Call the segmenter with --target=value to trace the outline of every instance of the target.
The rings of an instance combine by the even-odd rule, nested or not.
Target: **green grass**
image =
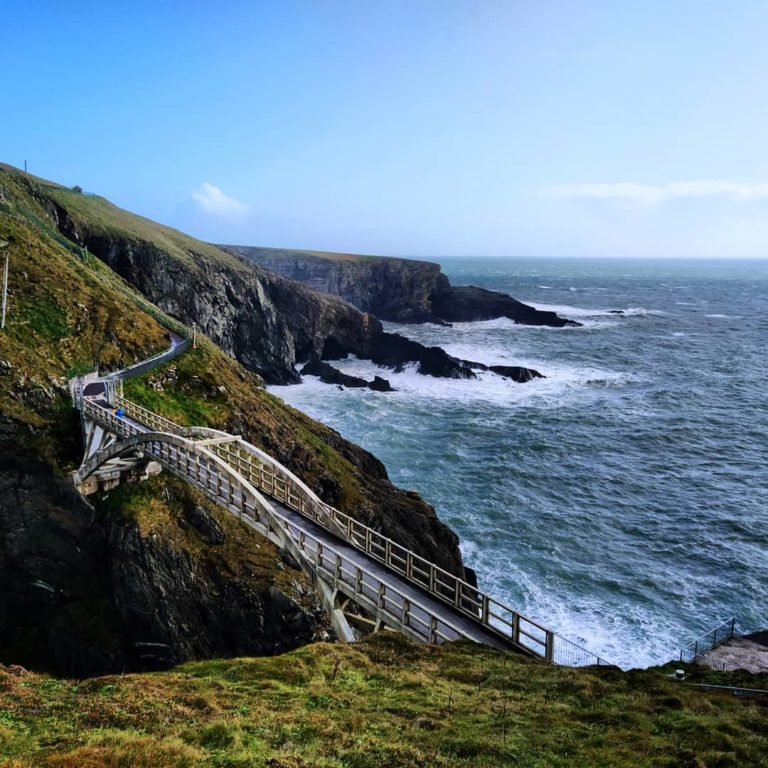
[[[71,420],[63,415],[69,409],[68,377],[93,370],[97,366],[110,371],[168,347],[167,334],[155,315],[143,310],[147,302],[96,259],[82,255],[79,248],[55,231],[35,195],[32,183],[25,176],[0,167],[0,184],[4,202],[0,203],[0,241],[8,244],[1,251],[10,257],[7,327],[0,333],[0,358],[11,366],[0,371],[0,414],[14,426],[13,453],[41,458],[55,466],[75,461],[70,438],[62,434],[61,425],[72,428]],[[80,437],[75,423],[72,435]]]
[[[243,269],[242,262],[214,245],[197,240],[181,232],[119,208],[104,198],[96,195],[83,194],[56,185],[37,184],[46,196],[65,209],[74,222],[84,227],[93,234],[114,235],[126,239],[151,243],[175,257],[192,269],[199,269],[194,255],[200,255],[239,270]]]
[[[19,677],[0,672],[0,754],[7,755],[5,766],[102,766],[322,766],[328,768],[431,768],[517,766],[607,767],[684,766],[695,768],[768,765],[768,698],[739,699],[732,695],[695,689],[668,677],[663,669],[624,673],[614,669],[570,670],[462,643],[435,648],[415,645],[390,632],[354,645],[315,644],[278,657],[188,663],[168,672],[107,677],[85,681],[53,679],[32,674]],[[766,687],[765,676],[752,679],[752,687]]]

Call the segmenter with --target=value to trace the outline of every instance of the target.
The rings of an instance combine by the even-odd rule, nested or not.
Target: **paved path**
[[[701,664],[716,670],[726,671],[740,669],[755,673],[768,672],[768,632],[764,632],[757,635],[748,637],[733,637],[701,655],[697,661]]]

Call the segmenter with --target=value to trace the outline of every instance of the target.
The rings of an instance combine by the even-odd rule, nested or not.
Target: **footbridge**
[[[464,638],[497,648],[514,650],[555,663],[573,666],[607,663],[601,658],[509,607],[478,588],[322,501],[307,485],[274,458],[237,435],[201,427],[179,425],[123,397],[121,382],[136,370],[143,372],[185,351],[189,343],[172,336],[172,347],[165,353],[126,370],[104,377],[93,376],[73,383],[73,399],[80,410],[84,434],[85,456],[73,479],[85,492],[117,481],[127,473],[142,476],[165,469],[193,485],[214,502],[290,554],[311,579],[341,640],[357,638],[349,623],[365,621],[375,631],[383,627],[394,629],[417,641],[436,643]],[[349,612],[350,603],[363,611]]]

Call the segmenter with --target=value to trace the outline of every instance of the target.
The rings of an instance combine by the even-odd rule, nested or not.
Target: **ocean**
[[[380,393],[329,386],[310,376],[299,386],[269,388],[278,397],[332,427],[384,460],[393,483],[418,490],[460,537],[465,561],[476,570],[481,586],[516,609],[622,667],[647,667],[674,658],[681,647],[730,615],[768,626],[768,261],[748,261],[436,258],[454,285],[473,284],[511,294],[521,300],[583,323],[583,327],[558,329],[519,326],[505,320],[439,326],[386,324],[387,328],[460,357],[490,364],[520,364],[538,369],[546,378],[519,385],[487,372],[470,381],[435,379],[408,369],[398,375],[355,358],[336,364],[343,371],[371,378],[375,373],[389,379],[397,392]]]

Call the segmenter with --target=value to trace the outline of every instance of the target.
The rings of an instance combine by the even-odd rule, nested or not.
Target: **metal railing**
[[[255,446],[217,430],[184,427],[118,395],[116,401],[128,416],[154,430],[179,434],[198,433],[230,438],[228,442],[212,443],[208,449],[235,470],[250,483],[290,508],[311,520],[458,612],[468,617],[499,637],[545,660],[568,666],[607,664],[605,660],[585,648],[562,637],[538,622],[523,615],[478,588],[319,499],[309,487],[276,460]]]
[[[733,616],[721,622],[715,627],[696,640],[690,643],[680,651],[680,661],[692,663],[697,661],[706,653],[733,637],[743,637],[762,630],[767,626],[743,620]]]

